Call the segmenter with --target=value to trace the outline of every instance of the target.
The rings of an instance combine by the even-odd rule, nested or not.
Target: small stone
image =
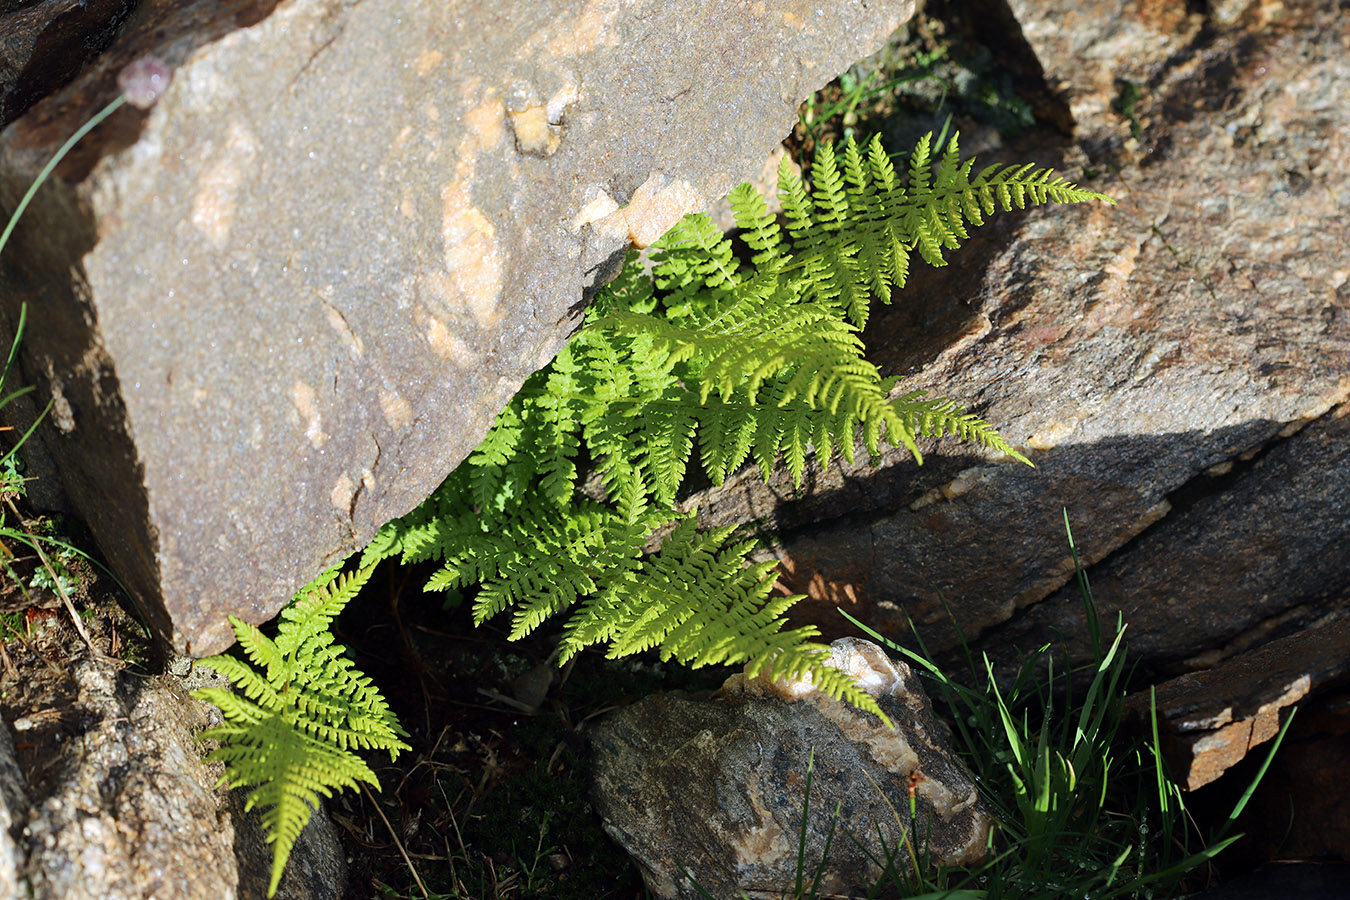
[[[118,75],[117,83],[128,103],[142,110],[149,110],[168,88],[172,80],[172,71],[164,61],[152,55],[146,55],[124,67]]]
[[[881,870],[845,835],[852,834],[879,858],[878,831],[893,848],[918,830],[932,865],[970,865],[983,859],[992,822],[968,771],[956,757],[914,673],[868,641],[846,637],[831,644],[831,663],[853,674],[897,726],[894,732],[872,715],[825,696],[806,682],[784,683],[733,675],[710,700],[671,694],[650,696],[609,716],[591,733],[595,802],[606,829],[636,860],[652,893],[666,900],[692,900],[702,895],[681,872],[686,871],[711,896],[775,897],[796,878],[797,850],[808,775],[812,784],[807,825],[805,871],[815,871],[832,825],[836,833],[818,888],[823,896],[863,888],[878,879]],[[917,823],[910,822],[910,791],[916,802]]]

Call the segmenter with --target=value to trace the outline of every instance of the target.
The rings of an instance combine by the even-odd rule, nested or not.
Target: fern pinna
[[[859,443],[875,458],[883,440],[922,461],[915,438],[951,434],[1027,462],[984,421],[946,400],[898,391],[865,357],[860,334],[872,303],[904,285],[912,252],[935,266],[993,211],[1049,202],[1113,201],[1031,166],[989,167],[973,175],[973,161],[960,159],[955,136],[935,160],[929,136],[918,142],[903,179],[876,139],[864,150],[849,140],[839,158],[829,145],[820,147],[809,188],[784,165],[780,172],[781,224],[755,189],[743,184],[730,194],[743,254],[703,215],[688,216],[654,246],[649,276],[634,255],[589,308],[581,331],[552,364],[529,379],[476,450],[418,510],[386,526],[364,553],[362,567],[396,554],[406,561],[442,561],[426,588],[444,590],[476,585],[475,622],[510,611],[512,638],[523,636],[551,617],[568,611],[561,660],[592,644],[606,644],[611,658],[651,648],[691,666],[743,663],[772,677],[809,675],[825,692],[880,714],[870,696],[823,662],[826,652],[813,627],[784,630],[784,613],[799,597],[776,596],[771,566],[745,563],[754,545],[729,529],[698,532],[693,513],[677,510],[677,493],[693,456],[715,485],[750,460],[768,477],[780,460],[799,484],[811,453],[826,467],[839,455],[852,463]],[[604,490],[585,490],[579,481],[589,463]],[[657,550],[646,553],[652,534],[673,525]]]
[[[356,788],[361,781],[379,788],[375,775],[354,750],[387,750],[392,758],[410,747],[402,740],[406,735],[370,678],[356,670],[331,633],[331,622],[369,579],[371,567],[351,574],[326,573],[309,586],[282,612],[275,642],[244,621],[231,616],[235,634],[249,662],[222,654],[199,662],[227,677],[236,689],[203,688],[193,694],[218,706],[226,722],[203,733],[202,739],[221,742],[209,756],[226,764],[222,782],[234,788],[251,788],[245,809],[263,806],[262,823],[274,854],[268,896],[274,895],[290,852],[322,796],[331,797],[335,789]]]

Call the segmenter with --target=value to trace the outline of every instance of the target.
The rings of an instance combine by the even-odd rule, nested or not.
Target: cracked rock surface
[[[1128,710],[1145,728],[1155,708],[1164,738],[1163,747],[1170,770],[1177,782],[1190,791],[1212,782],[1247,755],[1252,748],[1276,736],[1287,709],[1307,697],[1315,687],[1324,691],[1350,684],[1350,619],[1339,619],[1322,626],[1307,629],[1229,658],[1211,668],[1181,675],[1158,686],[1153,694],[1141,692],[1129,699]],[[1304,778],[1338,778],[1344,764],[1311,769]],[[1330,830],[1334,821],[1343,833],[1349,831],[1344,816],[1321,816],[1314,820]],[[1342,857],[1350,843],[1341,838]],[[1292,783],[1287,779],[1279,779],[1282,786]]]
[[[846,601],[886,628],[901,623],[901,608],[931,629],[930,644],[953,646],[940,601],[952,602],[966,631],[997,643],[998,628],[1055,595],[1072,573],[1060,509],[1066,508],[1085,561],[1117,560],[1132,585],[1115,591],[1104,577],[1098,599],[1115,603],[1133,595],[1132,628],[1150,636],[1140,644],[1153,659],[1182,662],[1321,597],[1320,613],[1337,615],[1337,589],[1348,585],[1344,403],[1350,390],[1350,272],[1344,265],[1350,143],[1341,117],[1350,71],[1330,4],[1290,6],[1280,24],[1198,22],[1193,39],[1156,62],[1129,54],[1131,45],[1083,40],[1088,51],[1046,44],[1048,77],[1075,100],[1077,143],[1041,148],[1071,178],[1095,171],[1091,185],[1119,198],[1118,207],[1059,207],[1003,216],[954,256],[949,270],[922,273],[866,335],[878,359],[909,375],[904,384],[964,400],[1030,453],[1036,469],[977,457],[957,444],[932,445],[923,468],[894,453],[881,465],[815,469],[798,497],[784,480],[764,485],[753,471],[698,501],[709,522],[761,518],[778,527],[793,584],[823,601]],[[1073,81],[1090,49],[1149,83],[1137,109],[1145,130],[1137,142],[1098,84]],[[1224,622],[1197,612],[1189,633],[1147,619],[1159,607],[1191,610],[1230,603]],[[1042,4],[1014,5],[1034,47],[1054,12]],[[1285,574],[1283,596],[1272,596],[1273,572]],[[920,315],[935,327],[921,337],[911,324]],[[927,340],[930,352],[915,362],[914,341]],[[1213,548],[1194,544],[1202,532]]]
[[[1350,269],[1347,265],[1350,197],[1350,52],[1341,9],[1330,1],[1216,4],[1090,2],[1014,0],[1010,6],[1052,92],[1071,112],[1070,133],[1006,148],[1009,159],[1035,159],[1119,200],[1119,206],[1055,207],[1002,215],[953,256],[947,269],[918,271],[892,307],[878,310],[865,338],[874,359],[916,387],[966,403],[1028,452],[1036,468],[981,457],[956,443],[926,444],[924,467],[892,452],[877,470],[864,465],[811,470],[805,490],[749,472],[693,499],[708,524],[759,519],[776,533],[789,589],[809,594],[799,616],[837,635],[847,627],[833,610],[840,605],[885,633],[899,635],[912,616],[930,648],[948,653],[958,645],[944,603],[979,650],[1007,659],[1050,640],[1076,657],[1088,648],[1063,522],[1066,511],[1104,616],[1124,612],[1131,651],[1153,672],[1166,676],[1209,667],[1269,641],[1350,618]],[[1117,101],[1127,83],[1139,89],[1131,120]]]
[[[190,697],[178,678],[136,676],[115,662],[86,658],[74,660],[69,674],[56,680],[53,689],[12,688],[5,706],[25,705],[29,711],[0,724],[0,896],[58,900],[260,900],[265,897],[272,857],[255,812],[244,814],[242,797],[217,788],[221,766],[203,761],[196,735],[208,725],[207,716],[219,712]],[[276,896],[293,900],[337,900],[346,886],[346,865],[332,821],[320,810],[303,832]]]

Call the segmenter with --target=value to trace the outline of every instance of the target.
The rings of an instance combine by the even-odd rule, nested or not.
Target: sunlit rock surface
[[[523,379],[554,356],[575,325],[590,290],[611,275],[630,241],[642,246],[754,173],[793,124],[799,101],[884,41],[913,11],[913,2],[819,4],[795,0],[733,5],[662,1],[486,4],[435,0],[237,0],[188,3],[146,0],[114,24],[115,41],[0,133],[0,216],[6,216],[53,150],[115,95],[118,72],[151,52],[175,72],[172,83],[148,112],[126,106],[85,140],[38,197],[0,261],[0,343],[7,347],[22,303],[31,305],[21,376],[38,388],[30,416],[51,396],[54,408],[33,441],[37,493],[61,484],[124,582],[142,599],[156,628],[194,656],[216,652],[234,640],[225,615],[265,621],[305,583],[424,498],[475,445]],[[8,44],[12,72],[41,72],[30,42]],[[42,31],[44,5],[26,11],[25,27]]]
[[[831,827],[836,832],[820,884],[822,896],[845,893],[874,881],[881,873],[846,835],[851,833],[880,858],[917,831],[933,863],[975,863],[983,857],[991,823],[967,770],[955,757],[914,672],[868,641],[845,637],[831,644],[832,664],[852,674],[895,723],[894,732],[873,716],[819,694],[808,682],[776,683],[734,675],[712,698],[700,699],[672,694],[650,696],[609,716],[591,732],[596,804],[608,832],[635,857],[651,890],[659,897],[687,900],[700,896],[682,869],[714,897],[778,897],[795,879],[809,768],[811,789],[807,825],[805,870],[811,873],[820,862]],[[910,822],[911,788],[918,816]]]

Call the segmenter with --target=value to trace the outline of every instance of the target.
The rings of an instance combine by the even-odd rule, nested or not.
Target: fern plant
[[[829,144],[818,149],[810,187],[783,165],[778,176],[784,221],[769,213],[763,196],[746,184],[730,194],[740,248],[702,215],[688,216],[654,246],[649,276],[632,253],[618,278],[598,294],[579,333],[550,366],[530,377],[476,450],[418,510],[384,527],[362,556],[362,567],[391,556],[443,564],[426,585],[429,591],[479,586],[472,610],[477,624],[509,610],[512,638],[520,638],[554,616],[567,613],[561,661],[590,644],[605,644],[612,658],[652,648],[689,666],[747,663],[749,671],[775,677],[808,675],[826,693],[881,715],[872,698],[825,662],[815,627],[784,629],[784,614],[800,597],[774,596],[771,564],[745,565],[755,545],[731,529],[698,532],[693,512],[679,511],[677,496],[693,457],[715,485],[750,460],[768,477],[781,462],[799,485],[811,453],[826,467],[839,456],[852,463],[860,445],[875,459],[884,441],[922,461],[916,437],[954,435],[1027,463],[989,424],[948,400],[902,391],[865,358],[860,334],[872,303],[904,285],[913,253],[937,267],[992,212],[1048,202],[1114,201],[1029,165],[973,170],[973,160],[961,160],[955,135],[935,158],[930,134],[914,147],[903,177],[876,138],[863,149],[850,139],[839,157]],[[599,487],[588,490],[581,479],[588,462],[599,475]],[[653,535],[674,525],[654,553],[643,553]]]
[[[233,616],[230,620],[247,661],[226,654],[203,659],[199,663],[227,677],[236,689],[203,688],[193,694],[219,707],[226,722],[203,733],[201,739],[220,741],[208,757],[226,764],[222,784],[250,791],[245,808],[263,807],[262,822],[268,841],[274,845],[268,896],[274,895],[291,850],[322,796],[331,797],[335,789],[353,788],[363,782],[379,788],[375,775],[355,751],[364,749],[387,750],[394,759],[399,751],[409,749],[404,732],[378,690],[345,656],[346,648],[335,643],[330,628],[334,618],[370,578],[371,567],[340,575],[334,569],[310,584],[281,614],[276,640],[268,639],[259,629]]]
[[[228,722],[204,735],[218,740],[229,784],[252,788],[248,803],[269,807],[263,822],[275,849],[271,889],[320,794],[376,780],[355,749],[405,750],[404,735],[371,682],[350,666],[327,630],[333,618],[384,558],[441,563],[426,588],[439,591],[475,587],[475,623],[509,611],[513,639],[566,612],[560,662],[597,643],[613,658],[650,649],[690,666],[744,663],[750,675],[810,679],[823,691],[885,718],[871,696],[826,662],[815,627],[785,628],[785,612],[802,597],[777,595],[773,562],[748,563],[756,544],[736,527],[699,531],[695,510],[681,510],[677,497],[693,459],[715,485],[749,461],[767,478],[780,463],[800,485],[810,455],[823,464],[880,454],[883,441],[921,460],[917,437],[953,435],[1030,464],[988,424],[951,401],[900,390],[865,358],[860,334],[872,303],[904,285],[913,253],[935,266],[992,212],[1046,202],[1114,201],[1031,166],[989,167],[973,175],[973,161],[960,159],[955,135],[935,159],[930,135],[916,145],[902,177],[880,144],[819,147],[810,187],[784,166],[780,171],[781,223],[754,189],[743,184],[729,195],[740,234],[733,242],[701,215],[687,217],[653,247],[650,275],[633,253],[617,279],[597,294],[579,333],[549,366],[530,377],[471,456],[416,510],[380,529],[352,575],[325,574],[284,611],[275,643],[241,620],[231,620],[250,664],[226,655],[205,660],[244,693],[204,690],[198,695],[220,706]]]

